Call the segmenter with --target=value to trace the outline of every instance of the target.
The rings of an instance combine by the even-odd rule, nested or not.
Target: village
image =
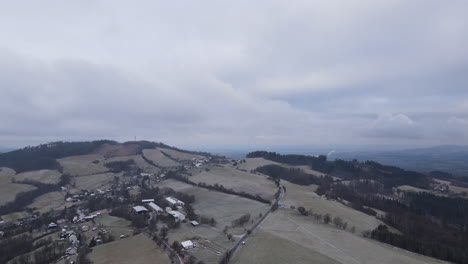
[[[36,213],[30,217],[8,221],[0,220],[0,238],[17,233],[22,233],[22,230],[28,229],[32,231],[34,241],[39,241],[45,237],[50,238],[56,246],[52,249],[54,257],[59,257],[61,263],[75,263],[80,262],[78,256],[84,248],[90,248],[119,239],[124,239],[137,234],[151,222],[159,219],[161,227],[173,226],[187,223],[193,227],[200,225],[197,221],[188,219],[187,215],[186,204],[182,201],[170,195],[159,196],[159,204],[156,204],[154,198],[135,200],[139,197],[148,189],[156,188],[159,183],[178,171],[199,168],[203,165],[208,163],[211,158],[207,158],[193,158],[182,166],[162,170],[158,173],[127,171],[124,182],[111,182],[105,186],[101,186],[93,190],[71,191],[74,186],[60,186],[60,190],[66,194],[64,201],[67,205],[63,210],[55,211],[50,211],[44,214]],[[115,223],[107,223],[109,218],[119,219],[110,215],[115,207],[126,208],[124,214],[127,219],[122,226],[116,228]],[[26,263],[33,260],[35,256],[31,255],[27,257],[15,258],[11,263]],[[181,247],[186,250],[193,248],[196,243],[188,240],[180,243]],[[137,219],[142,222],[137,224],[138,228],[131,225],[130,219]],[[57,253],[57,248],[63,251]],[[175,193],[171,189],[168,193]],[[165,226],[164,221],[170,223]]]

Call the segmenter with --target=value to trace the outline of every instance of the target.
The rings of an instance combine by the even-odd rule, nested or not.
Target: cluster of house
[[[202,166],[206,163],[208,163],[210,161],[211,157],[207,158],[199,158],[201,159],[192,158],[192,162],[194,167],[198,168]]]
[[[154,175],[154,180],[159,183],[166,175],[166,172],[163,172],[158,175],[156,175],[149,173],[140,173],[140,176],[145,177],[145,176],[149,177],[153,177]]]
[[[133,211],[138,214],[145,214],[150,212],[151,211],[158,214],[166,212],[167,214],[172,216],[176,222],[184,221],[186,219],[186,215],[182,212],[183,210],[184,202],[181,201],[173,197],[166,197],[165,199],[169,204],[172,207],[166,207],[164,211],[161,207],[154,203],[154,199],[146,199],[142,200],[142,202],[145,206],[140,205],[133,207]],[[178,210],[172,210],[173,206],[177,207]]]
[[[73,220],[71,221],[74,223],[78,223],[92,220],[100,216],[102,214],[98,212],[99,213],[88,215],[86,215],[79,210],[77,210],[78,215],[74,216]]]
[[[66,253],[61,257],[68,259],[70,255],[76,255],[78,252],[78,250],[80,242],[78,239],[78,236],[76,232],[71,230],[62,229],[62,230],[59,236],[60,236],[60,240],[67,240],[70,242],[71,246],[66,249],[64,253]]]
[[[82,191],[81,193],[75,194],[66,198],[65,201],[70,202],[77,202],[85,199],[88,197],[94,197],[97,195],[103,195],[111,193],[113,191],[110,189],[103,190],[99,189],[97,189],[93,192]],[[65,187],[61,187],[63,191],[66,191],[68,189]]]
[[[449,192],[449,188],[448,184],[441,184],[437,185],[433,188],[435,192],[436,191],[441,193],[445,193]]]

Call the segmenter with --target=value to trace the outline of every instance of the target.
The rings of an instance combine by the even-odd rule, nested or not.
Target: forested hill
[[[4,153],[0,153],[0,167],[8,167],[13,169],[18,173],[26,171],[29,171],[45,169],[55,169],[60,171],[61,167],[57,160],[58,159],[70,156],[91,154],[104,145],[118,145],[125,146],[132,145],[135,154],[141,154],[142,149],[149,149],[158,147],[176,150],[176,151],[204,155],[205,157],[209,153],[194,152],[183,150],[161,143],[146,141],[131,141],[123,143],[119,143],[111,140],[98,140],[96,141],[74,142],[53,142],[32,147],[28,147]]]
[[[432,180],[427,175],[420,173],[406,170],[393,166],[387,166],[371,161],[359,162],[356,160],[351,161],[339,160],[328,161],[325,155],[316,156],[294,155],[282,155],[274,152],[260,151],[248,153],[247,158],[261,157],[273,161],[290,165],[309,165],[311,169],[334,176],[338,177],[344,180],[363,179],[369,179],[376,180],[384,184],[385,188],[390,188],[402,185],[408,185],[425,189],[429,188]]]
[[[448,179],[453,184],[452,176],[446,173],[436,172],[427,175],[369,161],[363,162],[338,160],[328,161],[325,156],[282,155],[272,152],[258,151],[247,154],[247,158],[263,158],[283,164],[270,164],[256,168],[255,171],[267,175],[278,184],[282,180],[301,185],[308,185],[313,184],[318,186],[316,193],[330,199],[345,201],[344,204],[367,214],[378,216],[377,209],[381,213],[378,217],[386,224],[364,234],[365,236],[420,254],[460,264],[468,264],[468,198],[447,191],[441,192],[435,187],[439,184],[432,177]],[[401,191],[396,186],[409,185],[427,190],[423,192]],[[302,167],[294,167],[297,165],[307,165],[312,169],[335,177],[314,175],[309,173]],[[400,231],[395,233],[389,226]],[[303,209],[301,214],[308,214]]]

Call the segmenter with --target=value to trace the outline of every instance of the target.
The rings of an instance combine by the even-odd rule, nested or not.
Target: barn
[[[150,202],[147,204],[150,209],[155,212],[160,213],[158,212],[163,212],[163,209],[154,203],[152,202]]]
[[[168,212],[168,214],[173,216],[177,222],[180,221],[186,220],[185,219],[185,215],[177,211],[172,211]]]
[[[192,241],[188,240],[186,241],[181,242],[182,247],[185,249],[190,249],[194,248],[194,243],[193,245]]]
[[[133,206],[133,211],[138,214],[144,214],[148,212],[148,211],[145,207],[141,206],[135,206],[134,208]]]

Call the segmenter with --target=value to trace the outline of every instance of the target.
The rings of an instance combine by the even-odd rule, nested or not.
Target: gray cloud
[[[468,144],[468,74],[468,52],[468,24],[464,12],[468,6],[464,0],[445,3],[433,1],[298,1],[293,4],[280,1],[238,1],[234,3],[221,3],[217,1],[192,2],[142,1],[136,4],[120,1],[81,1],[70,3],[48,0],[40,3],[32,1],[16,1],[4,5],[0,11],[0,124],[0,145],[17,146],[53,140],[67,140],[101,138],[128,140],[134,136],[179,145],[225,144],[320,144],[324,143],[385,144]]]

